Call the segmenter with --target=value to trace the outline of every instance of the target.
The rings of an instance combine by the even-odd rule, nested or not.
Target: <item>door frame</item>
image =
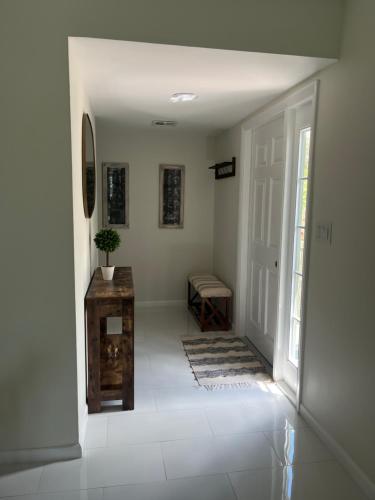
[[[242,123],[241,132],[241,157],[239,173],[239,214],[237,260],[236,307],[236,328],[240,336],[246,336],[247,323],[248,284],[249,268],[248,263],[250,259],[249,230],[252,213],[250,196],[253,180],[251,159],[253,131],[284,113],[285,155],[286,159],[285,163],[282,224],[280,254],[279,288],[278,301],[278,312],[274,351],[273,370],[273,377],[281,389],[299,410],[302,398],[303,367],[305,340],[305,313],[309,275],[309,268],[305,266],[306,271],[302,293],[302,301],[299,364],[296,393],[292,391],[283,379],[283,359],[284,333],[281,328],[285,317],[285,296],[288,278],[287,273],[290,256],[290,210],[287,202],[291,186],[291,180],[293,162],[294,110],[308,101],[312,103],[313,115],[311,136],[312,146],[310,154],[310,172],[311,178],[307,203],[305,261],[309,260],[312,233],[311,220],[312,192],[314,168],[313,170],[316,129],[316,118],[319,84],[319,80],[313,80],[289,93],[263,109]]]

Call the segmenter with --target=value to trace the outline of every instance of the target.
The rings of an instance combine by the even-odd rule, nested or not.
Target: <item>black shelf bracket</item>
[[[221,179],[229,177],[235,176],[236,166],[236,158],[232,156],[232,161],[229,161],[218,163],[208,168],[210,169],[214,169],[215,171],[215,179]]]

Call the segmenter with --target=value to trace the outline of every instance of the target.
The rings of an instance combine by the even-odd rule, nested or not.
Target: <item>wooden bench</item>
[[[201,331],[209,331],[224,330],[226,331],[230,329],[230,310],[232,295],[232,291],[214,275],[200,273],[202,274],[192,274],[188,276],[188,307],[199,324]]]

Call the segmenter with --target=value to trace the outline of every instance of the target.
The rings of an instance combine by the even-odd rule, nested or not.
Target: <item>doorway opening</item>
[[[244,158],[240,150],[242,120],[317,71],[334,62],[327,59],[227,51],[213,49],[74,37],[69,39],[71,114],[76,320],[77,350],[77,399],[80,439],[82,443],[87,419],[86,390],[84,297],[98,258],[91,238],[100,225],[106,225],[105,164],[120,162],[129,166],[129,221],[119,231],[126,244],[117,251],[113,263],[119,266],[130,265],[134,270],[137,308],[185,304],[186,276],[195,271],[213,272],[234,291],[236,303],[241,303],[243,294],[237,291],[236,273],[237,227],[242,225],[237,219],[237,197],[242,181],[238,177],[214,182],[208,166],[235,156]],[[167,163],[186,166],[185,226],[177,232],[164,230],[156,222],[160,206],[159,185],[159,165]],[[82,113],[88,113],[92,119],[97,159],[97,202],[92,219],[86,219],[82,210],[81,147],[81,129]],[[279,168],[284,152],[284,127],[286,111],[281,108],[270,117],[276,129],[269,145],[275,165],[273,175],[268,179],[272,190],[272,204],[267,206],[267,217],[275,221],[283,198],[284,175]],[[154,343],[149,339],[142,348],[135,348],[139,368],[145,359],[152,364],[152,369],[145,368],[135,375],[136,408],[141,395],[154,391],[155,379],[166,385],[182,385],[191,378],[162,376],[160,363],[154,363]],[[270,244],[267,287],[270,304],[277,306],[279,273],[283,267],[277,258],[277,227],[262,235]],[[270,305],[262,317],[267,317],[266,329],[277,339],[279,314],[273,315]],[[191,91],[197,97],[190,102],[174,102],[174,96],[181,91]],[[236,313],[233,331],[238,335],[246,335]],[[136,343],[142,344],[142,329],[136,325]],[[227,143],[221,136],[231,133],[231,140]],[[261,163],[263,151],[258,147],[258,158]],[[161,122],[172,126],[157,127]],[[147,382],[139,389],[141,380]],[[165,351],[170,347],[167,341]]]

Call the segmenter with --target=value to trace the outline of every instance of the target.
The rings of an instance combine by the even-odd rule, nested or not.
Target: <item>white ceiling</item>
[[[178,120],[178,128],[199,130],[212,134],[232,126],[266,103],[296,84],[335,61],[328,59],[314,58],[189,47],[85,38],[75,38],[73,46],[81,68],[83,80],[95,115],[139,128],[150,127],[152,120],[159,119]],[[193,92],[199,96],[196,101],[181,103],[171,103],[168,98],[175,92]]]

